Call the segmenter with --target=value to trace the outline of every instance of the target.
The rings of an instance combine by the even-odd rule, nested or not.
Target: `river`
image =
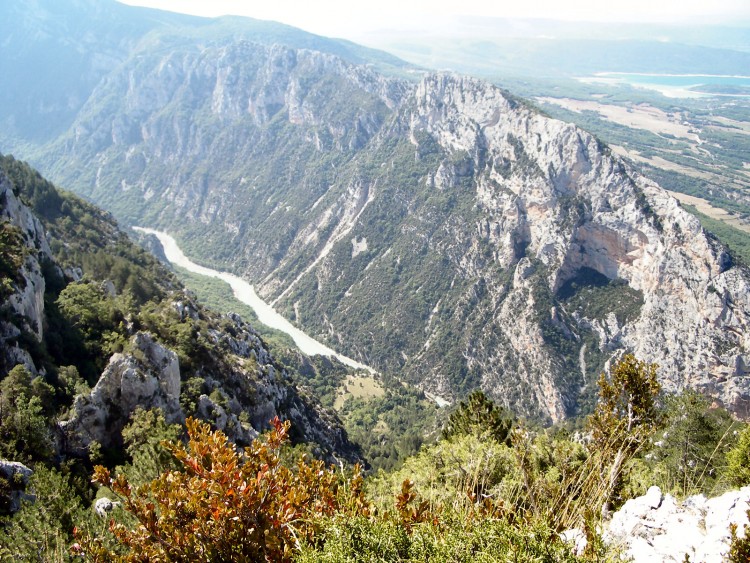
[[[230,285],[236,298],[253,309],[261,323],[288,334],[303,353],[310,355],[323,355],[335,358],[344,364],[355,369],[366,370],[371,373],[375,373],[374,369],[339,353],[327,346],[321,343],[293,325],[256,294],[253,286],[241,278],[232,274],[211,269],[194,263],[182,252],[174,238],[166,233],[149,228],[139,227],[132,227],[136,231],[156,236],[164,249],[164,253],[169,262],[194,273],[223,280]]]

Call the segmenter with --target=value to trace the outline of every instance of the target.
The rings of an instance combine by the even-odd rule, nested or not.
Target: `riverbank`
[[[188,258],[182,251],[174,238],[166,233],[145,227],[133,227],[135,231],[155,236],[162,245],[165,256],[170,263],[197,274],[220,279],[229,284],[236,298],[253,309],[261,322],[271,328],[279,330],[289,335],[301,351],[308,355],[321,355],[333,357],[351,368],[365,370],[371,373],[376,373],[374,369],[353,359],[341,354],[310,336],[292,324],[258,296],[253,286],[241,278],[232,274],[211,269],[195,263]]]

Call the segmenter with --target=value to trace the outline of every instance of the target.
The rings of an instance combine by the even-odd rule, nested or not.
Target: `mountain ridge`
[[[674,391],[690,386],[704,390],[743,416],[748,416],[746,373],[749,274],[664,191],[629,167],[593,136],[574,126],[548,118],[530,105],[480,80],[443,73],[431,74],[415,83],[317,51],[246,41],[197,45],[166,41],[159,51],[145,49],[113,70],[95,89],[65,135],[35,150],[39,163],[58,180],[106,206],[124,221],[167,228],[194,257],[247,277],[294,322],[351,357],[438,394],[456,398],[479,386],[517,413],[554,421],[586,411],[598,373],[625,350],[660,364],[664,387]]]
[[[95,447],[116,448],[122,445],[121,431],[136,409],[161,408],[167,423],[183,422],[187,416],[196,416],[212,423],[236,442],[247,444],[268,426],[275,415],[293,421],[293,440],[312,444],[321,456],[359,461],[358,449],[349,442],[340,420],[292,382],[292,372],[278,362],[255,330],[235,315],[220,316],[202,307],[162,265],[128,240],[110,218],[70,194],[60,193],[26,165],[8,157],[0,157],[0,210],[4,232],[18,232],[18,238],[4,237],[1,245],[4,269],[9,256],[19,256],[17,273],[3,289],[5,293],[0,311],[0,360],[4,373],[21,368],[27,372],[33,389],[48,388],[46,410],[58,416],[47,431],[54,435],[54,454],[75,459],[86,459]],[[38,452],[22,452],[34,458]]]

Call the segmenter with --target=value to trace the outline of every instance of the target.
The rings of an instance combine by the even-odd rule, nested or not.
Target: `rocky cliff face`
[[[481,81],[442,74],[428,76],[417,84],[379,75],[373,70],[318,51],[245,40],[205,42],[160,35],[157,48],[144,44],[98,84],[67,133],[45,147],[39,161],[54,177],[108,207],[127,222],[152,224],[173,232],[192,255],[250,278],[262,294],[301,326],[354,358],[409,380],[438,395],[453,399],[478,386],[518,413],[555,421],[583,410],[593,397],[596,377],[614,357],[626,350],[657,364],[666,390],[699,387],[742,416],[748,416],[749,385],[746,381],[749,276],[699,224],[656,184],[638,175],[592,136],[569,124],[547,118],[530,106]]]
[[[170,274],[126,239],[106,215],[95,216],[95,209],[69,196],[61,197],[52,186],[12,159],[0,158],[0,266],[3,270],[0,327],[1,380],[14,365],[22,363],[51,390],[48,397],[73,395],[73,389],[79,390],[71,409],[56,426],[58,454],[84,455],[93,440],[105,447],[121,446],[121,431],[136,408],[160,409],[168,422],[183,422],[186,416],[197,416],[211,422],[239,444],[248,443],[276,417],[291,421],[293,439],[318,445],[321,455],[357,460],[358,454],[336,417],[292,385],[291,376],[274,359],[257,333],[237,316],[222,317],[196,304],[193,297],[172,282]],[[118,322],[107,326],[120,286],[109,279],[96,279],[101,271],[116,278],[118,271],[164,279],[160,288],[151,287],[147,306],[138,307],[132,293],[121,302],[125,307]],[[78,373],[88,373],[92,365],[87,350],[109,357],[90,392],[79,393],[84,384]],[[86,265],[86,281],[80,282],[82,268],[68,267],[65,274],[57,264],[50,246]],[[72,296],[73,310],[60,304],[69,288],[92,288],[82,300]],[[45,209],[44,224],[20,198],[32,198],[37,206]],[[107,352],[102,341],[119,342],[116,353]],[[67,233],[60,239],[45,235],[45,224],[50,232]],[[90,248],[84,236],[94,237],[97,246]],[[102,307],[85,312],[97,299]],[[45,408],[56,409],[59,398]],[[6,166],[13,169],[11,177],[4,172]],[[37,182],[33,188],[23,184],[27,181]],[[73,226],[71,234],[64,225]]]
[[[736,525],[740,536],[747,533],[748,520],[747,513],[750,508],[750,488],[745,487],[741,489],[727,492],[720,496],[708,499],[703,495],[691,496],[680,502],[668,494],[664,495],[658,487],[651,487],[646,495],[628,501],[613,516],[604,533],[605,542],[622,550],[624,556],[638,562],[644,561],[676,562],[688,560],[709,563],[726,561],[731,542],[730,525]]]
[[[8,280],[12,287],[5,300],[0,307],[4,313],[0,322],[0,337],[3,342],[14,342],[25,333],[38,342],[43,339],[45,280],[42,270],[42,262],[49,259],[51,252],[41,223],[26,206],[22,204],[13,190],[10,181],[4,174],[0,173],[0,222],[12,226],[13,232],[18,233],[25,258],[14,280]],[[3,364],[7,369],[19,363],[26,365],[32,372],[36,372],[36,368],[30,356],[23,348],[16,346],[3,346]]]
[[[629,169],[588,134],[568,124],[546,118],[478,81],[435,75],[417,87],[415,107],[406,111],[412,140],[427,132],[449,154],[463,153],[469,156],[460,166],[473,168],[474,205],[477,212],[471,246],[460,266],[481,276],[481,257],[475,249],[487,244],[497,265],[514,273],[506,289],[488,288],[489,298],[502,302],[488,320],[496,333],[505,334],[512,350],[532,363],[533,381],[529,381],[545,411],[554,418],[562,416],[568,407],[553,379],[560,368],[554,354],[545,353],[549,348],[543,324],[553,325],[580,352],[578,366],[564,366],[586,372],[586,342],[580,333],[590,327],[595,330],[598,348],[607,354],[628,348],[641,357],[659,364],[662,383],[672,391],[688,386],[702,388],[721,398],[732,409],[747,416],[747,390],[743,385],[747,358],[748,272],[744,267],[735,267],[723,248],[700,228],[699,222],[658,186]],[[570,307],[569,288],[584,272],[597,272],[602,280],[622,280],[641,297],[640,312],[625,322],[608,314],[602,319],[591,318]],[[444,189],[462,171],[455,164],[451,170],[442,163],[432,180],[436,189]],[[539,283],[556,298],[542,310],[532,287]],[[502,365],[503,350],[495,350],[489,364]],[[484,386],[495,387],[494,378],[484,377]],[[463,351],[471,363],[472,350]]]
[[[114,0],[8,0],[0,5],[0,35],[4,38],[0,48],[0,72],[5,78],[5,87],[0,94],[0,142],[44,142],[53,139],[70,127],[94,88],[116,68],[145,45],[156,50],[174,44],[224,44],[247,37],[268,45],[281,42],[336,54],[350,61],[374,61],[385,66],[405,66],[397,58],[344,41],[323,38],[274,22],[235,18],[201,18],[170,12],[125,5]]]
[[[380,365],[396,360],[404,372],[416,373],[426,389],[451,397],[468,379],[515,409],[559,420],[574,412],[604,366],[625,349],[660,365],[660,381],[669,392],[691,386],[708,392],[736,412],[747,417],[748,388],[744,382],[748,346],[746,326],[750,313],[747,268],[734,265],[724,249],[668,194],[627,166],[587,133],[571,125],[552,120],[480,81],[437,74],[420,83],[377,143],[381,146],[406,138],[417,171],[410,183],[399,182],[395,172],[385,172],[365,186],[371,209],[390,199],[394,232],[387,239],[372,231],[378,215],[362,212],[362,205],[342,205],[347,235],[305,274],[312,282],[288,277],[278,284],[284,269],[271,275],[266,290],[281,297],[280,302],[320,309],[319,325],[327,326],[332,338],[364,355],[378,353],[363,332],[381,334],[384,342],[405,323],[417,329],[418,337],[406,335]],[[368,256],[363,269],[354,250],[362,240]],[[353,315],[366,325],[362,331],[349,318]],[[395,280],[387,275],[392,270],[406,273]],[[372,319],[357,310],[373,311],[379,311]],[[339,291],[335,300],[319,294]],[[444,286],[430,278],[443,275]],[[275,288],[297,286],[280,294]]]
[[[161,409],[168,423],[183,422],[184,418],[179,402],[181,382],[177,355],[155,341],[151,334],[139,332],[131,338],[132,353],[115,353],[89,395],[77,395],[73,407],[73,415],[70,419],[63,421],[61,426],[68,439],[65,448],[83,455],[93,440],[105,447],[111,447],[117,444],[121,432],[134,410],[138,407],[145,409]]]
[[[34,500],[33,496],[25,492],[26,487],[33,472],[31,469],[20,463],[0,459],[0,479],[4,480],[2,493],[0,493],[0,513],[6,514],[8,513],[12,514],[18,511],[21,507],[24,500]]]
[[[292,421],[292,433],[297,440],[319,445],[329,454],[333,453],[350,460],[358,459],[336,416],[324,411],[299,393],[290,383],[290,375],[274,361],[256,332],[236,316],[228,316],[224,322],[212,325],[207,337],[215,348],[197,373],[205,377],[205,384],[193,407],[183,395],[181,403],[181,371],[177,354],[156,340],[152,334],[142,331],[133,335],[126,351],[112,355],[106,368],[90,394],[77,396],[70,417],[61,423],[62,446],[66,451],[83,455],[93,440],[106,447],[119,446],[122,429],[136,408],[161,409],[168,423],[184,422],[186,407],[224,433],[236,443],[247,444],[269,425],[269,421],[277,416]],[[172,304],[184,318],[199,318],[203,313],[186,297]]]

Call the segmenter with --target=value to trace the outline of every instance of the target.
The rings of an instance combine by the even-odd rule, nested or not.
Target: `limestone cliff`
[[[19,199],[13,191],[11,183],[5,174],[0,173],[0,221],[13,227],[20,237],[25,258],[15,278],[9,281],[13,287],[0,307],[4,313],[0,322],[0,337],[3,342],[14,342],[25,333],[38,342],[43,340],[45,279],[42,270],[42,262],[50,257],[51,252],[41,223]],[[26,365],[32,372],[36,372],[36,366],[27,352],[18,346],[2,346],[2,364],[8,368],[19,363]]]
[[[750,508],[750,487],[729,491],[719,496],[707,499],[703,494],[691,496],[680,502],[671,495],[662,493],[660,489],[654,486],[645,495],[627,501],[607,524],[603,535],[606,543],[621,550],[622,556],[637,561],[679,562],[687,560],[709,563],[720,563],[727,560],[731,541],[730,525],[737,525],[738,536],[747,533],[748,518],[747,513]]]
[[[74,415],[60,424],[64,434],[67,438],[66,449],[84,454],[93,440],[105,447],[111,447],[118,443],[122,429],[129,420],[131,414],[138,407],[145,409],[159,408],[169,423],[184,421],[179,402],[180,392],[180,373],[177,355],[155,341],[150,334],[140,332],[131,338],[132,352],[126,354],[116,353],[110,358],[107,366],[89,395],[77,395],[73,407]]]
[[[482,81],[445,74],[428,75],[418,82],[389,77],[328,52],[241,38],[203,42],[159,34],[158,49],[144,43],[102,79],[65,134],[45,146],[39,162],[58,179],[112,210],[123,221],[157,226],[176,235],[188,253],[212,266],[242,274],[292,320],[346,354],[452,400],[479,386],[518,413],[556,421],[587,409],[593,399],[596,376],[624,350],[658,364],[665,389],[699,388],[743,416],[749,416],[747,370],[748,273],[664,191],[629,167],[591,135],[572,125],[551,119],[522,101]]]
[[[748,388],[745,382],[750,312],[748,269],[733,264],[729,255],[676,201],[654,183],[631,170],[590,135],[573,126],[550,119],[478,81],[435,75],[417,87],[415,108],[408,111],[411,139],[427,131],[448,154],[467,153],[466,166],[473,167],[474,200],[478,215],[474,220],[471,247],[459,266],[479,274],[481,261],[480,244],[488,244],[497,265],[515,272],[501,304],[488,319],[495,331],[506,335],[511,348],[532,363],[536,382],[530,382],[544,408],[555,419],[565,411],[565,401],[551,380],[558,368],[554,354],[545,354],[544,337],[538,327],[539,321],[559,323],[565,336],[581,347],[586,345],[576,334],[587,322],[597,327],[598,347],[610,354],[625,348],[660,366],[661,381],[669,391],[689,387],[700,388],[720,398],[730,408],[747,417]],[[623,280],[644,299],[637,316],[624,323],[615,318],[587,319],[561,303],[541,312],[529,287],[540,282],[559,298],[563,287],[583,271],[594,271],[611,280]],[[440,172],[447,168],[443,162],[432,181],[437,189],[445,189]],[[488,363],[502,366],[501,350],[496,350]],[[455,165],[446,176],[455,176],[460,172]],[[484,378],[491,390],[494,378]],[[502,293],[490,288],[496,300]],[[585,371],[583,351],[579,367]]]
[[[270,276],[265,289],[299,284],[281,294],[280,304],[304,302],[306,308],[324,306],[316,322],[327,324],[332,339],[370,359],[378,353],[358,329],[353,336],[347,318],[375,305],[381,312],[364,325],[369,334],[400,333],[399,324],[416,328],[420,338],[408,334],[379,365],[387,367],[397,353],[401,371],[414,374],[425,388],[451,397],[467,378],[513,408],[558,420],[576,411],[582,393],[590,392],[598,371],[625,349],[660,366],[660,381],[669,392],[688,387],[704,390],[744,417],[748,415],[747,367],[750,276],[746,267],[734,264],[724,248],[663,190],[625,165],[594,137],[569,124],[553,120],[481,81],[437,74],[421,81],[378,142],[382,145],[407,137],[419,175],[409,184],[396,185],[394,172],[384,172],[363,185],[371,209],[388,200],[395,228],[387,239],[373,230],[373,222],[382,219],[340,199],[325,211],[346,225],[346,237],[313,266],[304,273],[313,282],[288,277],[278,284],[279,271]],[[366,240],[367,260],[358,262],[349,241]],[[338,300],[308,296],[313,287],[340,294]],[[393,281],[386,277],[394,268],[409,274]],[[430,276],[444,276],[443,286]]]
[[[148,332],[138,332],[132,336],[126,351],[112,355],[107,366],[90,394],[77,396],[70,417],[60,424],[63,447],[67,452],[83,454],[93,439],[105,447],[119,446],[122,429],[136,408],[160,409],[169,423],[184,422],[186,413],[207,420],[239,444],[247,444],[269,425],[269,421],[277,416],[292,421],[292,434],[296,439],[321,446],[325,452],[351,459],[357,459],[335,414],[325,412],[300,394],[290,383],[290,375],[272,357],[255,331],[238,317],[233,315],[220,322],[211,322],[207,337],[212,345],[198,372],[192,370],[192,376],[201,375],[205,380],[195,405],[191,407],[181,392],[181,371],[177,354],[159,342]],[[185,318],[197,318],[206,316],[186,295],[172,305]]]

